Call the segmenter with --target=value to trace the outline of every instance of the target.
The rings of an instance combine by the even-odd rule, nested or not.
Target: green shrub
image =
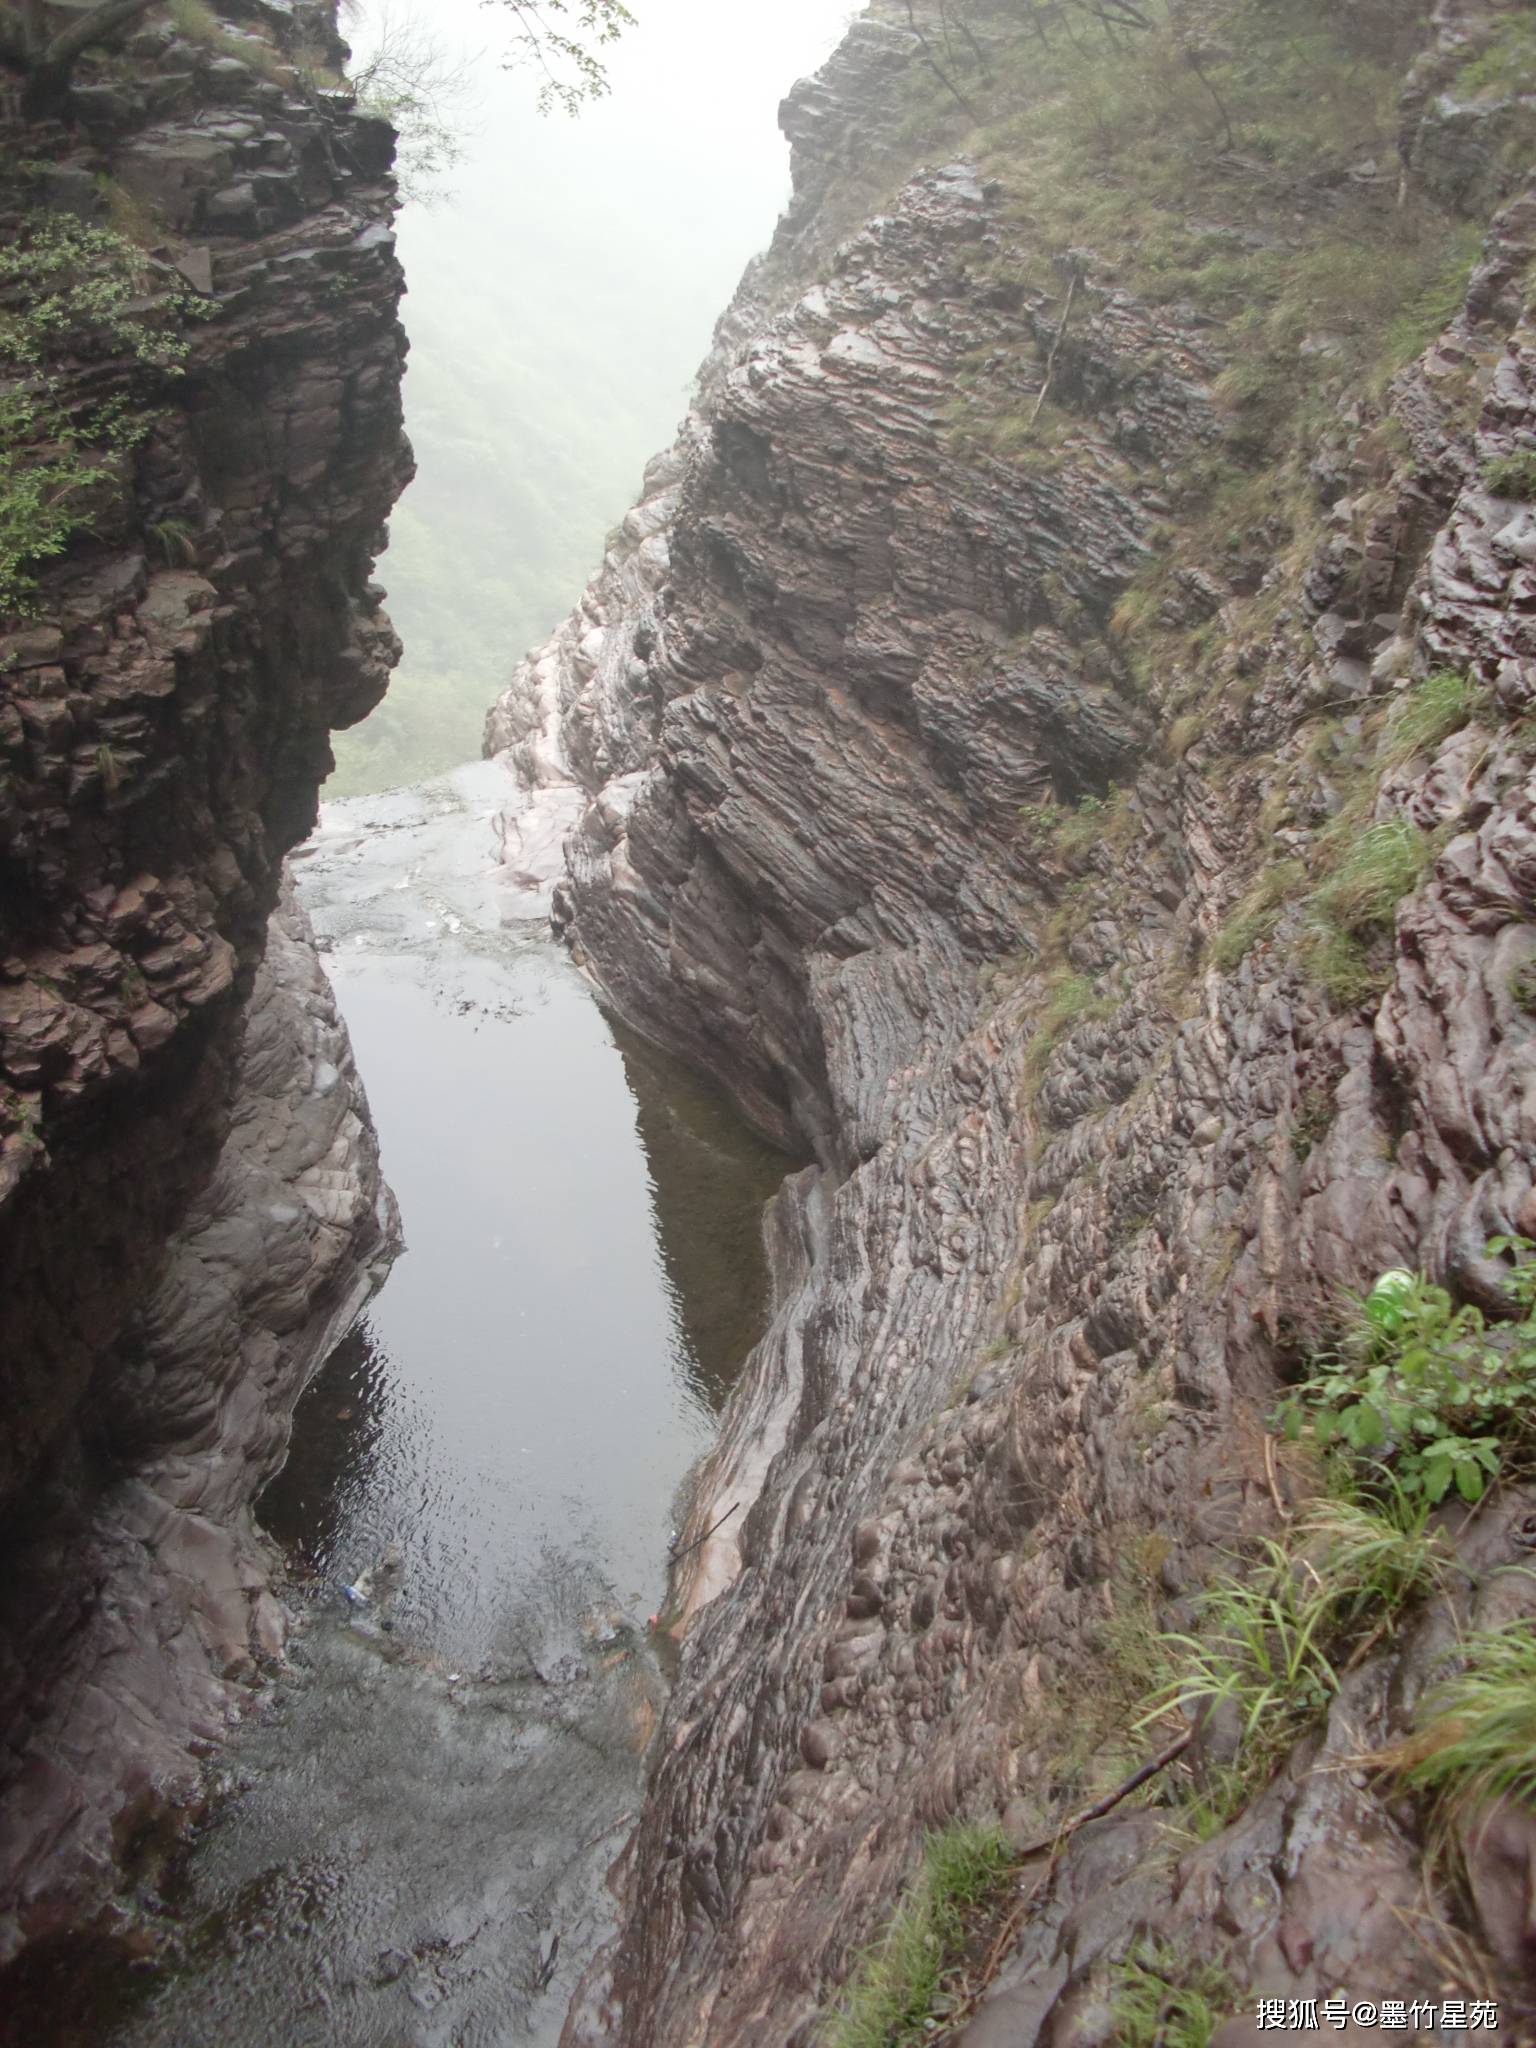
[[[1010,1867],[1007,1847],[996,1827],[959,1823],[927,1837],[922,1867],[882,1938],[863,1955],[822,2037],[826,2048],[906,2048],[929,2038],[932,2022],[946,2010],[945,1976],[960,1962],[969,1914],[986,1903],[1002,1883]]]
[[[157,291],[143,254],[125,235],[63,215],[44,215],[26,220],[16,240],[0,252],[0,616],[21,616],[32,606],[36,565],[62,554],[76,532],[89,525],[95,499],[113,480],[109,455],[131,449],[148,431],[148,416],[122,393],[103,403],[68,409],[52,370],[65,356],[125,357],[134,369],[174,376],[188,351],[179,323],[205,303],[178,288]]]
[[[56,410],[18,392],[0,392],[0,617],[24,612],[34,585],[31,571],[38,563],[58,556],[87,519],[86,498],[106,478],[106,471],[88,461],[69,437],[68,426]]]
[[[15,242],[0,250],[0,370],[14,372],[27,366],[40,367],[69,353],[126,355],[139,364],[174,370],[185,358],[188,345],[179,331],[179,318],[203,310],[204,302],[179,287],[157,289],[143,252],[123,234],[61,214],[40,214],[26,220]]]
[[[1536,1429],[1536,1250],[1523,1239],[1490,1239],[1490,1254],[1514,1251],[1517,1263],[1508,1270],[1511,1296],[1524,1312],[1520,1320],[1490,1328],[1474,1304],[1456,1305],[1448,1291],[1419,1275],[1396,1270],[1383,1276],[1355,1313],[1337,1350],[1323,1359],[1283,1405],[1278,1418],[1292,1440],[1306,1432],[1323,1447],[1341,1443],[1354,1455],[1386,1470],[1409,1497],[1433,1505],[1453,1488],[1468,1502],[1476,1501],[1512,1455],[1529,1450]]]

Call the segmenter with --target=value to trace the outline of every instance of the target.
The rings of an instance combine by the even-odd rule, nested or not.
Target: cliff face
[[[631,1022],[718,1077],[765,1130],[813,1157],[772,1212],[778,1307],[699,1482],[688,1538],[739,1508],[680,1574],[681,1670],[622,1877],[628,1924],[570,2024],[571,2040],[803,2044],[914,1870],[924,1829],[999,1816],[1016,1842],[1049,1831],[1160,1739],[1131,1729],[1148,1684],[1131,1646],[1191,1625],[1201,1584],[1296,1511],[1265,1426],[1283,1382],[1383,1268],[1420,1265],[1496,1313],[1510,1305],[1490,1234],[1536,1234],[1536,1034],[1520,974],[1535,952],[1536,839],[1527,719],[1536,685],[1531,487],[1536,354],[1526,301],[1536,240],[1528,75],[1493,61],[1511,17],[1448,3],[1432,18],[1396,11],[1387,47],[1336,49],[1320,80],[1375,66],[1377,126],[1357,109],[1290,149],[1243,142],[1281,71],[1245,71],[1236,14],[1194,51],[1226,98],[1195,117],[1187,62],[1152,113],[1099,108],[1060,141],[1058,89],[978,138],[931,80],[936,61],[980,101],[1007,69],[1004,10],[959,10],[979,44],[973,61],[936,12],[865,19],[829,69],[787,103],[800,199],[723,327],[695,409],[574,618],[518,674],[488,728],[535,779],[585,792],[558,913],[580,958]],[[1443,1606],[1391,1646],[1364,1644],[1328,1721],[1199,1846],[1160,1809],[1087,1827],[983,1940],[968,2042],[1108,2041],[1105,1965],[1142,1938],[1221,1963],[1236,1994],[1443,1989],[1452,1900],[1425,1874],[1416,1818],[1347,1761],[1400,1733],[1448,1623]],[[1462,1618],[1524,1611],[1518,1489],[1462,1529]],[[1328,878],[1375,825],[1415,848],[1413,870],[1370,916],[1329,911]],[[1473,1929],[1508,1988],[1525,1970],[1514,1822]],[[829,257],[813,220],[831,192],[877,201],[881,179],[900,190]],[[972,150],[898,181],[913,109]],[[1411,724],[1427,677],[1458,680],[1457,715]],[[1186,190],[1159,187],[1158,121],[1190,164]],[[1415,241],[1389,280],[1373,266],[1413,220]]]
[[[0,1499],[11,1563],[0,1622],[1,1959],[105,1897],[136,1836],[191,1786],[242,1677],[282,1639],[249,1503],[280,1460],[298,1390],[387,1263],[396,1228],[343,1031],[296,910],[274,922],[284,853],[308,830],[330,758],[327,733],[372,708],[398,650],[370,576],[387,511],[410,472],[401,423],[391,132],[322,80],[341,56],[331,8],[255,3],[218,18],[187,9],[185,34],[154,7],[119,42],[84,57],[54,119],[10,113],[4,134],[6,247],[46,251],[61,222],[85,222],[91,263],[65,277],[71,291],[127,262],[133,296],[117,324],[81,317],[45,361],[51,415],[104,439],[90,507],[0,643]],[[184,362],[124,342],[127,316],[183,331]],[[34,317],[24,272],[11,265],[7,316]]]

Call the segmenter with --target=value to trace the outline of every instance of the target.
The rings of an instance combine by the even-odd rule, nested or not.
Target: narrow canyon
[[[781,107],[793,196],[720,320],[682,421],[566,620],[503,676],[478,765],[316,813],[333,731],[367,716],[400,652],[372,573],[406,481],[392,112],[354,91],[329,0],[138,6],[61,60],[81,7],[1,8],[0,722],[0,1985],[29,2042],[549,2042],[629,2048],[1231,2048],[1252,2036],[1536,2040],[1536,15],[1500,0],[871,0]],[[324,1828],[345,1910],[268,1884]],[[450,1426],[481,1461],[461,1500],[419,1446]],[[391,1421],[382,1356],[409,1362],[421,1423]]]

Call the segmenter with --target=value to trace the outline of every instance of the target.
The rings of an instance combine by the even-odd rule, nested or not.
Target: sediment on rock
[[[681,1669],[621,1881],[626,1927],[570,2018],[571,2042],[807,2044],[914,1868],[924,1831],[968,1815],[1039,1833],[1082,1802],[1084,1736],[1116,1689],[1115,1642],[1183,1625],[1217,1562],[1275,1523],[1264,1437],[1279,1387],[1352,1289],[1388,1266],[1419,1266],[1497,1307],[1488,1236],[1536,1227],[1535,1028],[1509,977],[1531,954],[1536,810],[1524,727],[1536,686],[1531,505],[1497,482],[1536,431],[1536,354],[1527,302],[1536,194],[1500,139],[1532,95],[1452,91],[1499,17],[1472,4],[1401,20],[1399,161],[1334,146],[1292,179],[1211,152],[1209,244],[1297,262],[1411,203],[1469,266],[1391,381],[1346,374],[1347,343],[1303,328],[1288,337],[1328,396],[1325,421],[1266,454],[1242,376],[1245,334],[1130,246],[1072,237],[981,157],[937,157],[824,261],[803,204],[725,322],[678,446],[657,465],[576,615],[517,674],[487,731],[535,779],[584,791],[556,921],[623,1016],[721,1081],[762,1129],[814,1157],[776,1207],[778,1306],[701,1476],[687,1538],[737,1510],[680,1575]],[[1143,1937],[1220,1954],[1247,1992],[1321,1996],[1347,1976],[1415,1991],[1440,1985],[1436,1892],[1421,1924],[1389,1909],[1423,1893],[1422,1842],[1369,1783],[1340,1785],[1333,1760],[1399,1725],[1403,1700],[1387,1653],[1352,1677],[1324,1739],[1193,1859],[1148,1865],[1148,1814],[1087,1830],[1022,1929],[979,2043],[1113,2039],[1098,1971]],[[1343,816],[1355,832],[1399,820],[1426,855],[1394,918],[1322,961],[1317,907]],[[924,49],[895,8],[791,100],[787,125],[857,133]],[[1471,708],[1456,728],[1389,758],[1384,729],[1427,674],[1464,675]],[[1475,1572],[1510,1563],[1517,1501],[1489,1508]],[[1243,510],[1236,530],[1210,518],[1213,474]],[[1356,1883],[1381,1906],[1335,1921]]]
[[[344,57],[331,6],[252,3],[206,27],[157,7],[81,62],[56,109],[29,121],[5,98],[0,233],[24,249],[62,222],[81,222],[134,278],[145,319],[182,334],[182,362],[87,331],[47,360],[48,399],[63,419],[128,422],[96,483],[93,516],[36,564],[32,598],[0,634],[0,1302],[0,1505],[12,1560],[0,1657],[0,1957],[108,1898],[117,1857],[196,1781],[196,1755],[225,1723],[236,1680],[281,1641],[249,1502],[282,1455],[287,1415],[308,1370],[388,1262],[394,1227],[345,1039],[301,921],[288,905],[274,924],[284,854],[309,828],[330,760],[328,733],[372,708],[399,651],[371,576],[389,507],[411,471],[401,423],[391,130],[323,80]]]

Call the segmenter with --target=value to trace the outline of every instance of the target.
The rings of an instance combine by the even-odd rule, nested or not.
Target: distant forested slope
[[[787,152],[776,128],[777,97],[837,39],[850,0],[796,0],[731,21],[709,0],[648,0],[610,62],[612,95],[574,120],[537,115],[529,77],[504,73],[488,52],[475,65],[480,97],[450,194],[403,210],[399,243],[410,290],[402,313],[412,342],[405,404],[419,475],[395,511],[381,575],[406,652],[385,703],[361,727],[337,737],[332,797],[413,781],[479,754],[484,715],[522,653],[549,633],[600,561],[605,536],[634,499],[646,459],[671,441],[717,316],[749,255],[766,243],[788,185]],[[490,18],[471,0],[435,0],[431,27],[450,49],[484,44]],[[350,33],[362,53],[391,0],[368,0]]]

